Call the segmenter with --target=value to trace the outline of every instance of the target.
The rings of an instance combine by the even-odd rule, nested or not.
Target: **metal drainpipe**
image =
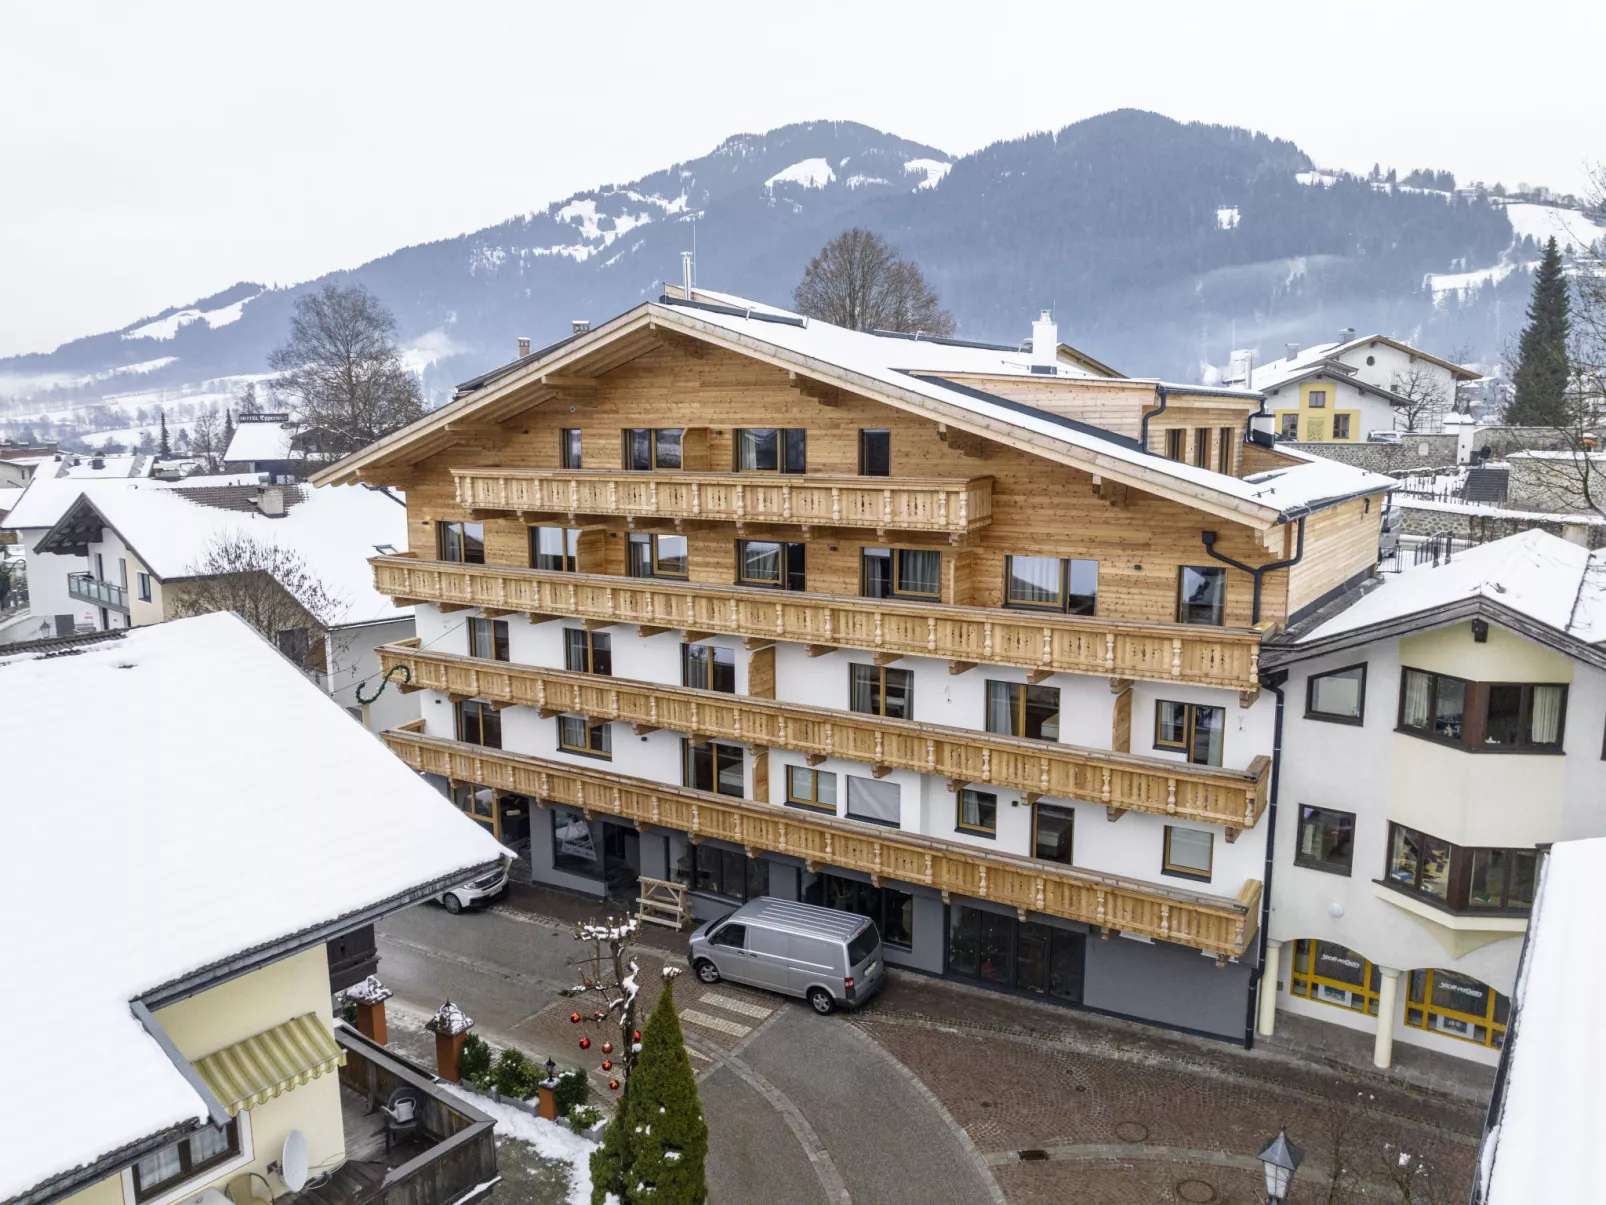
[[[1215,531],[1201,531],[1201,540],[1210,557],[1251,575],[1253,579],[1252,624],[1258,624],[1260,620],[1262,585],[1262,575],[1270,571],[1290,567],[1302,560],[1306,515],[1300,515],[1297,520],[1297,542],[1295,555],[1287,560],[1269,563],[1257,568],[1249,566],[1217,552],[1214,547],[1217,537]]]
[[[1258,994],[1265,963],[1273,882],[1276,826],[1285,699],[1283,687],[1288,673],[1284,670],[1261,675],[1261,684],[1276,696],[1272,760],[1268,794],[1266,848],[1263,875],[1263,888],[1256,964],[1251,975],[1248,997],[1244,1048],[1252,1050],[1256,1031]]]
[[[1156,410],[1145,412],[1140,418],[1140,441],[1143,451],[1149,452],[1148,429],[1150,420],[1165,412],[1168,405],[1168,390],[1164,385],[1156,384],[1155,388],[1160,404]]]

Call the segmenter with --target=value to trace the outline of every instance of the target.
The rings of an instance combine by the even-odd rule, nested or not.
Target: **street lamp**
[[[1284,1129],[1280,1129],[1278,1134],[1258,1156],[1264,1168],[1266,1193],[1268,1205],[1279,1205],[1287,1200],[1288,1189],[1293,1175],[1303,1158],[1303,1151],[1289,1142]]]
[[[546,1061],[544,1066],[547,1073],[547,1080],[555,1080],[556,1065],[553,1059],[549,1057]]]

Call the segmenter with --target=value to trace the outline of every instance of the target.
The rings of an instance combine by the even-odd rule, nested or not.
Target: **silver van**
[[[885,966],[880,936],[872,920],[858,915],[773,897],[763,897],[698,927],[691,935],[687,959],[702,982],[713,985],[723,979],[806,999],[817,1013],[827,1014],[837,1007],[855,1007],[870,998],[884,983]]]

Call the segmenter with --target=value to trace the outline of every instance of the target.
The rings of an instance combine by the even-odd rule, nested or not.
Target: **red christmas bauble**
[[[571,1023],[579,1023],[582,1019],[581,1014],[574,1012],[570,1016]]]
[[[594,986],[593,981],[589,978],[585,978],[583,982],[585,987],[590,987]]]
[[[605,1041],[601,1048],[604,1054],[611,1054],[613,1051],[613,1043]]]
[[[642,1036],[640,1030],[633,1030],[633,1041],[640,1043]]]
[[[618,1079],[613,1079],[609,1081],[609,1085],[610,1090],[618,1091],[620,1086]]]
[[[611,1071],[613,1066],[612,1060],[604,1060],[601,1065],[603,1071]]]
[[[579,1045],[582,1050],[590,1049],[591,1041],[589,1038],[583,1038],[579,1040]]]

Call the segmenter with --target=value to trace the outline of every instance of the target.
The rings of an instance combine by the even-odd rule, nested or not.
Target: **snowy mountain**
[[[395,311],[410,362],[434,397],[444,396],[455,382],[511,357],[519,335],[540,346],[568,332],[571,319],[601,320],[659,293],[695,240],[700,285],[785,304],[807,260],[830,238],[855,224],[879,231],[920,262],[968,338],[1017,341],[1038,309],[1053,305],[1066,338],[1126,371],[1190,378],[1234,347],[1320,341],[1346,326],[1393,334],[1442,352],[1469,345],[1475,356],[1493,360],[1510,338],[1526,300],[1523,244],[1512,228],[1539,220],[1519,207],[1423,188],[1389,187],[1318,169],[1294,143],[1235,128],[1179,123],[1155,114],[1123,109],[1049,133],[997,143],[962,158],[851,122],[813,122],[729,138],[709,154],[625,184],[607,184],[483,230],[401,250],[330,278],[363,282]],[[226,396],[230,378],[263,372],[266,352],[283,339],[293,298],[316,282],[277,290],[249,283],[44,353],[0,360],[0,408],[29,413],[61,411],[104,399]]]

